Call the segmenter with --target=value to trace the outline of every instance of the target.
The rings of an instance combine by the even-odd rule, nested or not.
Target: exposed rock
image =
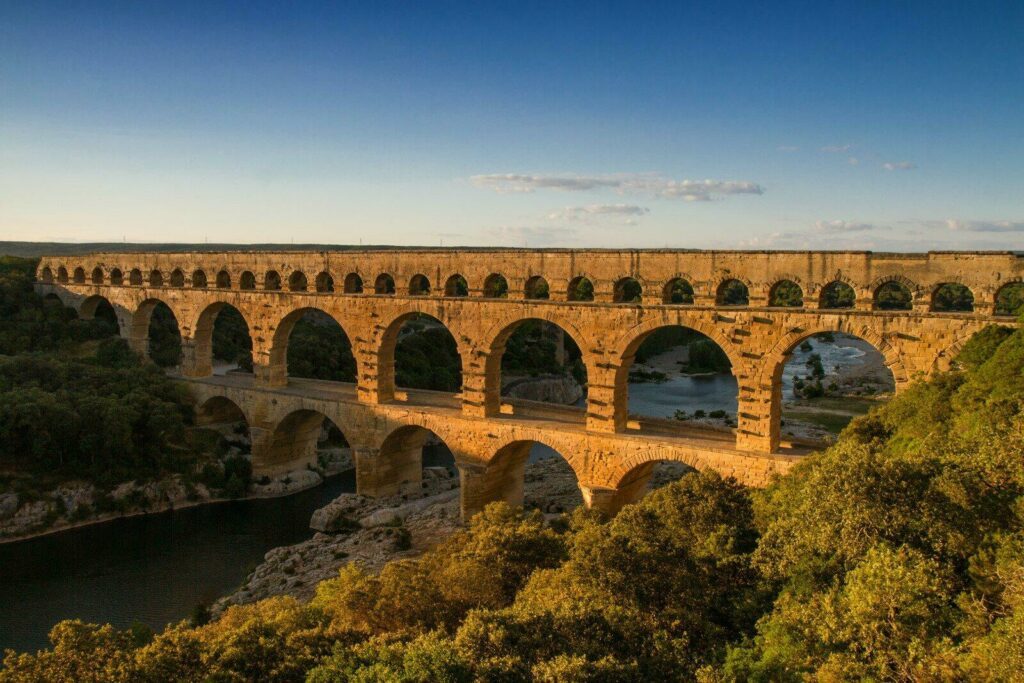
[[[56,515],[56,506],[52,500],[39,500],[22,504],[17,510],[15,514],[0,523],[0,536],[17,536],[25,534],[44,526]]]
[[[255,483],[251,485],[251,495],[264,497],[286,495],[314,487],[322,483],[323,479],[317,472],[307,469],[299,469],[288,472],[273,479],[269,483],[263,484]]]
[[[0,494],[0,521],[8,518],[15,514],[18,509],[20,500],[18,494],[13,492]]]
[[[583,396],[583,388],[573,377],[565,375],[553,375],[544,377],[523,378],[514,380],[503,387],[502,394],[512,398],[568,405],[575,405]]]
[[[343,472],[354,468],[354,463],[351,448],[344,447],[318,448],[318,465],[323,470],[324,476],[329,476]]]

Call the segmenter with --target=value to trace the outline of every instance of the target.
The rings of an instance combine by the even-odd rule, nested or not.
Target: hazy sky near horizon
[[[358,3],[60,2],[6,0],[0,7],[0,239],[73,241],[310,242],[343,244],[885,249],[1024,249],[1024,6],[1023,2],[559,3],[362,2]]]

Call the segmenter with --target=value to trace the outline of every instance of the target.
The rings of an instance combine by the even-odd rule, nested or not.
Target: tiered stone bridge
[[[113,253],[42,258],[37,274],[40,293],[53,294],[88,318],[105,299],[115,308],[122,336],[138,351],[146,352],[151,314],[161,301],[175,314],[182,337],[183,359],[179,372],[197,397],[201,419],[216,420],[240,409],[252,431],[254,468],[258,474],[282,471],[311,462],[324,416],[340,426],[355,453],[358,490],[371,496],[395,492],[420,481],[420,449],[431,430],[451,448],[461,474],[463,514],[470,514],[491,500],[521,501],[523,472],[531,444],[541,442],[560,452],[574,469],[587,503],[612,512],[643,494],[655,461],[673,460],[731,475],[751,485],[761,485],[808,452],[808,444],[785,442],[780,436],[781,373],[788,356],[801,341],[819,332],[845,332],[867,340],[881,352],[899,390],[914,378],[946,367],[964,341],[987,324],[1001,320],[994,311],[999,289],[1024,280],[1024,260],[1011,253],[730,252],[699,251],[382,249],[320,252]],[[653,331],[675,324],[705,333],[727,353],[739,386],[737,426],[733,433],[699,430],[671,420],[635,419],[627,413],[628,372],[639,345]],[[515,326],[530,318],[558,324],[580,346],[589,381],[585,410],[501,399],[501,354]],[[463,385],[460,394],[396,390],[394,352],[401,324],[420,313],[433,316],[451,331],[461,356]],[[334,318],[351,340],[358,373],[355,385],[287,377],[287,338],[296,322],[311,308]],[[213,375],[212,335],[215,316],[227,305],[237,308],[247,322],[253,343],[254,375]],[[967,286],[973,296],[973,311],[952,313],[935,311],[935,292],[949,282]],[[911,310],[878,310],[877,290],[894,281],[912,296]],[[784,281],[800,286],[804,297],[800,306],[772,307],[773,293]],[[826,309],[824,291],[838,285],[851,287],[856,298],[849,308]],[[749,290],[748,305],[725,306],[720,293],[734,279]],[[692,303],[671,303],[683,280],[693,291]],[[593,300],[579,300],[584,277],[592,286]]]

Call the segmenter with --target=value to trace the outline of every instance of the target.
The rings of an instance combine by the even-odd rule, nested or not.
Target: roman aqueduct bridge
[[[1024,280],[1024,259],[1007,252],[900,254],[860,252],[744,252],[659,250],[379,249],[314,252],[114,253],[42,258],[37,275],[39,292],[54,295],[89,318],[104,299],[115,308],[121,333],[137,351],[146,352],[152,311],[161,301],[174,312],[182,338],[183,360],[178,372],[196,394],[201,417],[211,419],[240,408],[252,431],[254,468],[267,474],[310,462],[324,416],[340,427],[355,451],[358,490],[369,495],[389,493],[420,480],[420,447],[431,430],[451,448],[461,473],[464,515],[492,500],[521,501],[525,458],[534,441],[561,452],[576,472],[586,502],[613,511],[642,494],[654,462],[674,459],[758,485],[792,465],[808,448],[781,438],[781,372],[790,353],[803,340],[821,331],[845,332],[866,340],[881,352],[899,390],[914,378],[945,368],[967,337],[998,318],[995,307],[1000,288]],[[651,331],[678,324],[706,334],[727,353],[739,386],[737,426],[733,433],[702,431],[671,420],[633,419],[627,412],[628,371],[639,345]],[[501,354],[516,325],[532,318],[558,324],[579,346],[589,379],[585,410],[501,398]],[[462,390],[456,394],[395,389],[394,352],[400,327],[418,313],[435,317],[454,335],[462,363]],[[358,371],[355,385],[287,377],[288,336],[301,315],[314,308],[334,318],[350,339]],[[254,374],[213,375],[212,323],[228,304],[243,315],[253,342]],[[966,286],[974,300],[969,312],[938,312],[936,293],[950,283]],[[892,283],[910,295],[910,310],[883,310],[878,292]],[[747,302],[731,306],[722,296],[738,280],[747,291]],[[786,306],[772,306],[781,283],[803,295]],[[844,308],[834,308],[836,287],[852,295]]]

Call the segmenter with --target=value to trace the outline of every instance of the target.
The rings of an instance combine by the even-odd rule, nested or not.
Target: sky
[[[50,241],[238,242],[561,247],[928,250],[933,249],[1024,249],[1024,2],[777,2],[773,3],[445,2],[25,2],[6,0],[0,4],[0,239]]]

